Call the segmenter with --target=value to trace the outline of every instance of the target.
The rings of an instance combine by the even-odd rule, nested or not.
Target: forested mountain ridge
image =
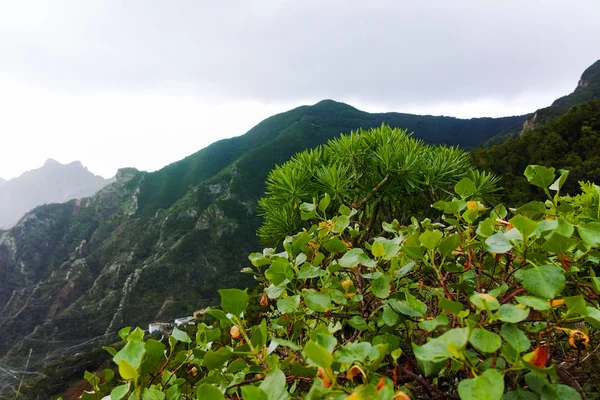
[[[48,159],[42,167],[25,172],[18,177],[6,181],[0,180],[0,229],[10,228],[27,212],[39,205],[51,203],[61,203],[73,199],[90,196],[106,185],[114,181],[114,179],[105,179],[92,173],[78,161],[67,164],[62,164],[52,159]]]

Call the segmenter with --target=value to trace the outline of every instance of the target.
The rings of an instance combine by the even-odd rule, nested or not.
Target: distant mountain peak
[[[336,109],[345,109],[356,110],[356,108],[348,104],[330,99],[324,99],[313,105],[313,107],[321,108]]]
[[[62,165],[61,163],[54,159],[50,158],[48,158],[45,162],[43,166],[46,167],[51,166],[55,166]]]
[[[588,87],[592,84],[600,84],[600,60],[598,60],[586,69],[583,73],[579,81],[575,92],[582,90]]]

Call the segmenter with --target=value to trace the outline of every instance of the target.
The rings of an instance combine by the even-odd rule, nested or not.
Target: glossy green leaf
[[[440,313],[435,319],[425,320],[419,322],[418,327],[422,329],[427,331],[430,332],[436,329],[436,328],[440,326],[444,326],[449,324],[449,321],[445,313]]]
[[[485,246],[488,251],[494,253],[506,253],[512,249],[512,245],[503,232],[498,232],[493,235],[489,237],[485,240]]]
[[[454,191],[463,199],[465,199],[473,194],[478,190],[475,184],[470,178],[464,178],[458,182],[454,187]]]
[[[535,233],[537,226],[537,222],[530,219],[525,216],[521,215],[517,215],[508,221],[521,233],[524,238],[527,238],[531,236]]]
[[[310,339],[306,344],[303,351],[310,360],[314,364],[323,368],[329,368],[333,362],[333,355],[325,348],[321,346],[314,341]]]
[[[487,353],[491,353],[496,352],[500,348],[501,344],[501,337],[494,333],[481,328],[475,328],[471,333],[469,341],[474,348],[482,352]]]
[[[143,342],[137,341],[130,341],[113,357],[113,361],[118,365],[122,360],[127,362],[128,365],[137,370],[137,369],[141,364],[142,359],[146,352],[145,346]]]
[[[288,314],[297,311],[300,304],[300,295],[295,295],[293,296],[289,296],[285,298],[281,298],[277,300],[277,307],[279,311],[284,314]]]
[[[467,343],[469,336],[469,332],[468,328],[455,328],[448,331],[436,338],[431,339],[425,344],[421,346],[413,345],[413,351],[418,360],[435,362],[444,361],[453,356],[453,351],[464,349]]]
[[[221,296],[221,306],[224,311],[235,315],[239,316],[245,311],[249,301],[249,297],[245,290],[235,289],[219,289],[218,291]]]
[[[543,189],[546,190],[553,184],[555,175],[555,169],[537,165],[528,165],[524,173],[525,176],[530,183]]]
[[[261,389],[268,395],[268,400],[281,400],[289,398],[287,391],[286,386],[286,376],[280,369],[276,368],[267,374],[263,381],[261,383],[259,387]]]
[[[174,327],[171,336],[172,336],[179,341],[186,343],[191,343],[191,339],[187,333],[178,329],[177,327]]]
[[[576,239],[564,237],[564,236],[555,232],[546,241],[541,247],[542,249],[555,254],[561,255],[566,252],[577,243]]]
[[[516,296],[515,298],[517,302],[521,304],[529,307],[535,310],[542,311],[549,310],[550,306],[549,302],[545,299],[537,297],[529,296]]]
[[[504,391],[504,380],[503,375],[499,373],[496,369],[489,369],[475,378],[471,379],[465,379],[460,382],[458,386],[458,390],[461,400],[499,400],[502,398]]]
[[[129,384],[124,384],[116,387],[111,391],[110,398],[112,400],[120,400],[129,392],[129,388],[130,388]]]
[[[367,267],[376,267],[376,261],[372,260],[365,254],[363,250],[359,248],[355,248],[348,251],[342,258],[338,260],[339,265],[345,268],[350,268],[354,266],[359,264],[363,265]]]
[[[269,400],[268,394],[263,390],[258,387],[254,386],[246,385],[247,386],[242,386],[242,396],[243,400]]]
[[[368,328],[367,321],[366,323],[365,319],[359,316],[353,316],[348,320],[348,324],[355,329],[362,331],[367,330]]]
[[[502,321],[512,323],[516,323],[524,320],[528,317],[529,313],[529,309],[522,305],[503,304],[499,308],[496,314],[497,318]]]
[[[523,390],[517,390],[515,391],[507,392],[502,398],[502,400],[539,400],[539,397],[535,394],[529,391]]]
[[[497,299],[493,296],[489,294],[485,293],[474,293],[469,299],[471,303],[481,310],[494,310],[499,309],[500,305]]]
[[[225,347],[221,347],[216,350],[211,350],[207,352],[204,356],[203,361],[203,365],[210,370],[222,367],[224,363],[230,359],[233,355],[233,352],[229,348]]]
[[[196,398],[199,400],[211,399],[212,400],[224,400],[225,398],[222,392],[216,387],[209,384],[204,384],[199,385],[196,390]]]
[[[334,353],[334,357],[336,361],[343,363],[352,363],[356,362],[363,363],[368,356],[371,350],[371,344],[364,342],[357,343],[349,343],[341,347]]]
[[[517,351],[520,353],[529,349],[531,345],[530,341],[526,334],[522,331],[515,325],[510,323],[504,323],[501,328],[501,334],[505,341]]]
[[[319,312],[324,312],[331,309],[332,306],[331,299],[328,295],[311,290],[306,290],[303,294],[305,305],[310,309]]]
[[[165,398],[165,394],[161,391],[153,387],[149,388],[146,388],[143,393],[142,398],[142,400],[164,400]]]
[[[440,241],[443,235],[442,231],[434,230],[427,230],[419,235],[419,240],[422,245],[426,248],[431,250],[435,249],[435,248]]]
[[[291,263],[287,259],[283,258],[279,258],[275,260],[265,272],[265,277],[273,284],[277,286],[284,282],[287,279],[293,279]]]
[[[330,203],[331,199],[330,195],[326,193],[325,194],[323,197],[319,202],[318,207],[319,211],[324,212],[326,211]]]
[[[379,298],[383,299],[388,297],[390,293],[391,288],[390,287],[391,277],[387,274],[386,274],[374,280],[371,285],[371,290],[373,294]]]
[[[451,252],[455,250],[458,246],[460,242],[460,238],[458,234],[452,234],[441,241],[439,245],[439,250],[441,254],[445,257],[451,254]]]
[[[527,270],[523,271],[522,276],[524,288],[533,294],[540,297],[552,299],[562,292],[565,286],[565,278],[561,270],[557,267],[553,265],[535,266]]]
[[[424,315],[420,310],[416,309],[408,302],[404,300],[390,299],[387,304],[395,311],[401,314],[411,317],[423,317]]]
[[[348,226],[350,222],[350,220],[349,216],[345,215],[341,215],[334,217],[332,221],[333,223],[333,227],[332,231],[335,233],[340,233],[344,231]]]
[[[600,222],[589,222],[577,227],[581,238],[587,243],[591,246],[596,247],[600,246]]]

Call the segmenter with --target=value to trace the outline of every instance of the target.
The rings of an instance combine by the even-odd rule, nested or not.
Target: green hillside
[[[488,149],[480,148],[474,151],[472,157],[474,164],[480,168],[491,171],[502,177],[501,184],[504,188],[504,199],[506,204],[513,205],[535,198],[543,198],[543,193],[528,184],[523,172],[528,164],[542,165],[570,171],[570,177],[563,190],[568,193],[575,193],[579,188],[578,181],[600,182],[600,100],[592,100],[586,103],[574,106],[568,112],[549,123],[524,134]]]

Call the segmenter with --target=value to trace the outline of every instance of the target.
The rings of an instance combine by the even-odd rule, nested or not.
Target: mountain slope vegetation
[[[514,205],[536,198],[543,198],[543,192],[528,184],[523,172],[528,164],[542,165],[570,171],[570,178],[563,190],[567,193],[574,193],[579,191],[579,181],[600,183],[600,100],[596,99],[573,107],[568,112],[549,123],[524,134],[488,149],[479,148],[472,153],[473,163],[479,168],[493,172],[501,177],[501,185],[505,188],[504,199],[507,205]]]

